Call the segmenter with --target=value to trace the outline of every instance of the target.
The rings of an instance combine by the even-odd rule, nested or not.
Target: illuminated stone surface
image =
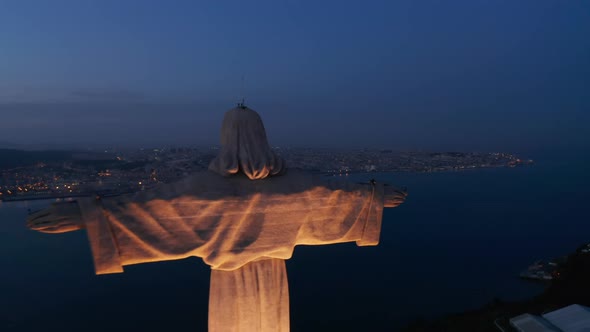
[[[251,179],[261,179],[280,174],[284,171],[286,167],[282,159],[274,154],[268,143],[264,126],[260,116],[254,111],[245,107],[238,107],[226,112],[222,123],[221,134],[221,150],[217,157],[210,163],[209,170],[225,176],[235,174],[239,172],[244,174]]]
[[[99,199],[88,198],[79,200],[82,218],[86,226],[92,249],[97,274],[121,272],[124,265],[158,261],[180,259],[192,256],[200,257],[215,270],[234,270],[252,261],[265,258],[287,259],[291,257],[295,245],[320,245],[355,241],[360,245],[374,245],[378,244],[383,205],[383,185],[355,184],[339,181],[328,181],[300,172],[293,171],[281,176],[252,181],[243,176],[224,178],[210,172],[198,173],[181,182],[163,185],[156,189],[129,196],[122,196]]]
[[[209,305],[209,331],[269,331],[284,332],[289,331],[289,296],[285,260],[279,259],[266,259],[258,261],[251,262],[238,269],[231,271],[211,270],[211,277]]]

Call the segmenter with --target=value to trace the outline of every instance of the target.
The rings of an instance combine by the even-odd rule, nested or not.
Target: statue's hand
[[[398,206],[404,202],[407,196],[407,191],[398,189],[392,186],[386,185],[384,188],[384,208],[393,208]]]
[[[46,233],[63,233],[78,230],[84,228],[79,208],[76,201],[68,202],[55,203],[46,209],[31,213],[27,218],[27,227],[34,230]]]

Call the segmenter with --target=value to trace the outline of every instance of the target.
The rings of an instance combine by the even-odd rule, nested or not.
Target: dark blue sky
[[[48,1],[0,0],[0,141],[21,144],[204,144],[217,143],[222,114],[240,97],[241,75],[245,76],[246,103],[262,114],[272,144],[354,147],[388,147],[404,149],[496,150],[517,151],[586,146],[590,125],[590,1],[501,0],[427,1],[152,1]]]

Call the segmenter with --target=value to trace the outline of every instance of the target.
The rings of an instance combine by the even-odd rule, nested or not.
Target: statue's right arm
[[[67,202],[52,203],[48,208],[29,214],[27,218],[27,227],[33,230],[45,233],[63,233],[78,230],[84,228],[84,225],[77,201],[71,201]]]
[[[408,194],[406,190],[398,189],[396,187],[389,185],[384,185],[384,208],[393,208],[398,206],[405,202],[405,200]]]

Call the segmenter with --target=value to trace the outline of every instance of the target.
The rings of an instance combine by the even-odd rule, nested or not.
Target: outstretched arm
[[[52,203],[48,208],[30,214],[27,218],[27,227],[33,230],[45,233],[63,233],[78,230],[84,228],[84,223],[83,223],[79,207],[77,201],[71,201],[67,202]]]
[[[97,274],[122,272],[122,266],[146,262],[179,259],[191,256],[202,257],[212,268],[231,270],[260,257],[289,258],[296,244],[326,244],[356,241],[358,245],[374,245],[378,244],[383,207],[394,207],[405,201],[406,193],[391,186],[365,184],[361,185],[342,182],[326,183],[322,180],[316,182],[306,174],[280,177],[263,182],[217,178],[205,173],[199,179],[188,180],[131,196],[103,199],[83,198],[75,202],[57,203],[44,210],[33,213],[28,217],[28,228],[47,233],[60,233],[86,228],[91,245]]]
[[[79,230],[84,228],[84,226],[77,201],[54,203],[45,209],[31,213],[27,218],[27,227],[40,232],[53,234],[57,233],[61,233]],[[404,202],[407,196],[407,191],[398,189],[392,186],[386,185],[384,188],[384,208],[393,208],[398,206]]]
[[[401,190],[389,185],[384,185],[384,208],[394,208],[404,203],[407,196],[408,195],[406,190]]]

